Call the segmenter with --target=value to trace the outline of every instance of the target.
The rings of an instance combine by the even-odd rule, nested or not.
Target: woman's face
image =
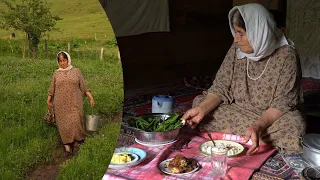
[[[241,52],[248,54],[250,54],[254,52],[254,51],[251,46],[247,38],[247,37],[246,33],[244,29],[240,27],[235,24],[233,24],[233,27],[235,32],[234,41],[236,44],[239,49],[240,47]]]
[[[65,69],[68,67],[68,60],[61,55],[58,57],[58,61],[60,68]]]

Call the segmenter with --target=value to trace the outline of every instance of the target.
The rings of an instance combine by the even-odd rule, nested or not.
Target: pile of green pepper
[[[144,131],[151,132],[161,132],[168,131],[179,128],[180,127],[183,125],[182,121],[179,119],[178,121],[179,114],[174,113],[176,114],[172,116],[163,121],[161,118],[157,117],[150,117],[146,118],[138,117],[131,117],[131,119],[129,122],[130,126],[133,127],[140,129]]]

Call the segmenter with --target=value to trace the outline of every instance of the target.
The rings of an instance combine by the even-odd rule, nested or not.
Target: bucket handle
[[[158,106],[161,107],[162,106],[162,102],[157,101]]]

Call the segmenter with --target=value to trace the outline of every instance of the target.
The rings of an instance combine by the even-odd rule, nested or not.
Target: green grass
[[[103,41],[97,41],[94,39],[84,39],[58,40],[48,40],[47,43],[48,53],[48,57],[46,57],[45,48],[45,42],[46,41],[42,40],[39,45],[39,58],[46,58],[55,59],[58,52],[61,51],[68,51],[68,43],[70,43],[70,54],[72,59],[75,58],[88,59],[86,58],[93,59],[99,59],[100,57],[101,48],[104,48],[104,55],[106,60],[110,56],[116,56],[113,58],[117,58],[118,47],[116,46],[114,38]],[[10,44],[7,40],[0,39],[0,56],[9,56],[13,57],[22,58],[22,40],[18,39],[10,40]],[[27,45],[25,45],[26,50],[25,51],[25,57],[30,57],[29,53],[29,49]]]
[[[57,67],[56,54],[62,50],[66,51],[69,43],[71,48],[72,65],[79,68],[83,74],[95,100],[96,104],[92,110],[87,97],[84,102],[84,114],[98,113],[102,115],[102,126],[98,133],[88,137],[77,155],[72,159],[61,166],[62,170],[58,179],[101,179],[112,155],[119,131],[120,125],[110,119],[111,115],[120,113],[122,109],[123,93],[123,84],[121,63],[118,63],[117,54],[118,48],[115,44],[114,34],[110,23],[104,11],[97,0],[78,1],[74,0],[47,0],[54,15],[58,15],[64,19],[57,22],[56,27],[61,30],[50,32],[43,36],[39,45],[39,55],[37,59],[29,59],[27,41],[26,44],[26,58],[22,60],[22,41],[25,37],[24,32],[12,30],[0,30],[0,100],[1,104],[0,109],[0,179],[25,179],[25,174],[40,163],[47,162],[53,157],[54,149],[60,138],[56,128],[43,123],[42,117],[46,112],[47,91],[54,71]],[[5,3],[0,3],[0,12],[6,11]],[[100,50],[103,46],[104,50],[104,59],[100,60]],[[45,53],[45,40],[47,38],[48,57]],[[16,38],[9,39],[12,32],[16,32]]]
[[[99,133],[92,138],[87,138],[84,146],[82,146],[76,157],[72,160],[60,165],[61,171],[57,178],[58,180],[69,179],[80,180],[84,179],[88,179],[92,180],[95,179],[100,180],[103,176],[107,168],[107,165],[112,157],[112,153],[116,144],[118,135],[119,134],[120,124],[109,120],[107,125]]]
[[[56,27],[60,29],[60,32],[57,31],[49,32],[49,38],[55,40],[60,39],[62,40],[74,38],[93,38],[97,37],[98,40],[104,40],[111,39],[114,35],[111,25],[108,19],[106,14],[100,4],[98,0],[88,0],[84,1],[72,0],[67,1],[63,0],[47,0],[51,8],[51,12],[55,15],[59,15],[63,20],[57,22]],[[0,30],[0,39],[8,39],[12,32],[16,33],[18,39],[22,38],[26,35],[22,32],[11,29],[7,31],[5,30]],[[6,11],[6,7],[4,3],[0,3],[0,12]]]
[[[52,53],[49,58],[27,59],[22,59],[16,54],[4,56],[1,53],[0,60],[0,89],[1,93],[0,98],[0,160],[0,179],[19,179],[24,178],[26,172],[37,165],[41,161],[49,161],[52,157],[53,150],[60,137],[55,127],[49,126],[43,122],[42,117],[46,112],[46,108],[47,91],[49,87],[53,73],[57,66],[54,54],[59,51],[54,52],[51,47]],[[63,172],[62,177],[73,177],[74,175],[70,169],[74,168],[72,164],[81,161],[82,168],[75,172],[87,175],[91,177],[101,175],[106,168],[114,147],[115,141],[119,131],[119,124],[113,123],[106,117],[110,115],[120,113],[122,109],[123,93],[123,85],[121,65],[111,49],[106,51],[106,55],[104,60],[100,61],[94,50],[86,52],[86,57],[80,57],[76,51],[72,51],[72,62],[73,66],[78,67],[82,72],[95,100],[96,104],[93,109],[94,113],[98,113],[106,115],[102,120],[104,128],[101,129],[99,134],[88,138],[88,139],[77,156],[67,164],[63,166]],[[89,100],[85,97],[84,106],[84,114],[91,114],[93,110],[89,106]],[[95,152],[90,153],[90,149],[100,149],[99,153]],[[100,144],[109,144],[102,149]],[[87,161],[89,157],[98,160]],[[92,168],[93,164],[100,168]]]

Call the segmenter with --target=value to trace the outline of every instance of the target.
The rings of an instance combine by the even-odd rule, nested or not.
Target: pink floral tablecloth
[[[138,165],[133,167],[121,169],[114,169],[108,168],[102,179],[105,180],[149,180],[151,179],[156,180],[161,179],[174,180],[195,179],[210,180],[214,178],[210,175],[211,171],[210,156],[203,155],[198,149],[199,145],[210,140],[204,132],[197,135],[191,134],[184,135],[192,138],[187,148],[182,149],[182,152],[178,151],[172,152],[169,148],[184,140],[185,137],[181,137],[178,141],[172,144],[163,146],[153,147],[147,147],[136,143],[130,146],[144,150],[147,154],[146,159]],[[250,140],[247,144],[241,144],[245,147],[245,151],[239,155],[234,157],[228,158],[228,165],[229,165],[226,176],[221,179],[237,179],[235,180],[249,179],[255,171],[261,167],[261,166],[276,150],[269,145],[260,143],[259,153],[249,156],[246,155],[246,151],[251,144]],[[158,167],[159,163],[168,158],[173,158],[176,154],[180,154],[190,158],[196,159],[200,165],[200,169],[196,172],[184,175],[168,175],[162,172]],[[212,132],[211,134],[214,140],[222,139],[223,140],[230,140],[241,143],[243,139],[242,137],[235,135]]]

